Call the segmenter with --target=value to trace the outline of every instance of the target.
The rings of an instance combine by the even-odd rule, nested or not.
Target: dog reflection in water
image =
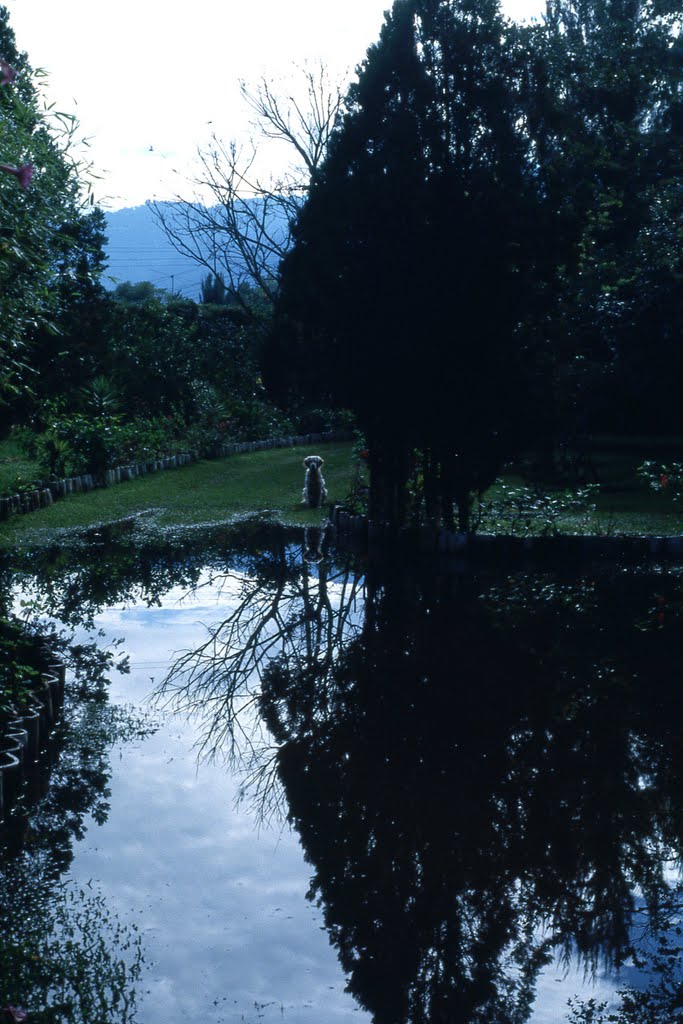
[[[302,495],[302,504],[310,508],[320,507],[327,499],[328,495],[321,468],[325,461],[318,455],[309,455],[302,461],[306,470],[305,479]]]
[[[327,528],[315,527],[306,527],[304,531],[303,552],[303,562],[315,564],[319,563],[325,558],[326,553],[324,545],[326,538]]]

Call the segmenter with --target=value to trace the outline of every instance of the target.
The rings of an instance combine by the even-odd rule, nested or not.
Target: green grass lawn
[[[596,526],[603,532],[631,535],[683,535],[683,503],[672,501],[670,495],[658,494],[648,489],[637,477],[637,467],[647,460],[666,462],[683,461],[683,438],[627,437],[601,435],[595,438],[593,464],[600,487],[597,503],[598,516]]]
[[[326,517],[327,509],[306,510],[299,503],[304,474],[302,460],[307,451],[299,447],[236,455],[155,474],[109,488],[65,498],[49,508],[14,518],[0,525],[0,545],[30,544],[54,537],[54,531],[86,527],[146,514],[148,523],[160,529],[229,522],[248,515],[258,515],[284,524],[311,525]],[[619,535],[683,535],[683,503],[672,502],[669,496],[648,491],[636,477],[636,467],[647,458],[675,461],[683,447],[669,440],[601,438],[592,458],[600,483],[596,514],[562,522],[562,531]],[[351,490],[353,473],[350,443],[318,445],[326,461],[324,471],[331,502],[344,502]],[[39,473],[11,441],[0,444],[0,494],[19,476],[33,480]],[[513,476],[506,478],[511,483],[518,483]]]
[[[201,462],[179,469],[156,473],[108,488],[66,497],[50,507],[24,515],[15,516],[0,525],[0,544],[30,543],[40,533],[106,523],[146,513],[152,514],[159,528],[226,522],[250,514],[259,514],[282,523],[312,525],[327,517],[327,509],[304,509],[300,503],[304,476],[303,458],[307,451],[299,447],[235,455],[222,459]],[[316,444],[325,460],[324,473],[331,501],[342,502],[348,495],[351,485],[351,444]]]

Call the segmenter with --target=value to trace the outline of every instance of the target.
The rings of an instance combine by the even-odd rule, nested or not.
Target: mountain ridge
[[[149,204],[105,212],[108,241],[105,249],[108,261],[108,269],[105,275],[105,285],[111,290],[124,281],[135,283],[147,281],[172,293],[196,300],[200,298],[202,282],[210,271],[191,258],[178,252],[170,241]],[[287,217],[277,205],[261,207],[262,200],[256,197],[244,203],[250,207],[249,213],[245,215],[244,228],[246,234],[254,235],[253,213],[256,222],[265,221],[268,235],[276,238],[279,247],[287,245],[289,230]],[[168,211],[173,222],[173,207],[180,208],[188,204],[171,202],[162,204]],[[274,251],[272,256],[264,255],[270,266],[272,258],[272,271],[276,271],[278,259]],[[217,219],[220,224],[220,212]],[[239,255],[235,254],[238,263]]]
[[[188,257],[178,253],[168,239],[148,204],[105,212],[108,241],[105,247],[108,263],[104,283],[111,290],[124,281],[135,283],[148,280],[157,287],[196,300],[200,296],[202,280],[207,276],[207,270]]]

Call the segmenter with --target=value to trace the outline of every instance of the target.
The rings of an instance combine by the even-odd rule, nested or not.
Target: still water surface
[[[82,804],[78,828],[71,824],[60,876],[79,890],[101,894],[109,913],[125,927],[136,924],[146,962],[136,999],[140,1024],[176,1021],[409,1022],[561,1022],[572,994],[608,999],[616,986],[610,963],[624,961],[618,984],[644,986],[630,959],[645,911],[669,899],[670,865],[680,851],[683,756],[679,726],[682,698],[675,657],[680,643],[680,575],[675,569],[604,566],[571,573],[531,568],[421,575],[402,567],[358,563],[318,547],[318,538],[255,530],[196,543],[147,544],[130,537],[96,537],[84,548],[15,560],[4,572],[18,594],[40,596],[41,612],[67,624],[79,643],[94,635],[101,649],[120,637],[116,658],[129,657],[129,674],[112,673],[109,700],[140,715],[140,727],[97,733],[102,781]],[[36,858],[41,809],[14,859]],[[584,985],[584,966],[595,967],[595,981]]]

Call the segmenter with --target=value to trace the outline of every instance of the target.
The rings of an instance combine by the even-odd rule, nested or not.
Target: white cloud
[[[377,38],[389,0],[289,0],[252,0],[248,2],[195,0],[189,5],[179,0],[120,0],[112,5],[83,0],[8,0],[10,19],[19,47],[27,51],[32,65],[49,71],[48,94],[60,108],[78,115],[84,134],[92,139],[88,154],[103,177],[94,190],[97,199],[112,208],[139,204],[154,196],[163,198],[188,191],[182,182],[190,171],[198,146],[207,142],[212,131],[225,139],[248,137],[248,118],[239,95],[238,80],[286,73],[293,62],[321,58],[340,76],[363,60],[367,47]],[[515,16],[538,8],[538,0],[507,0]]]

